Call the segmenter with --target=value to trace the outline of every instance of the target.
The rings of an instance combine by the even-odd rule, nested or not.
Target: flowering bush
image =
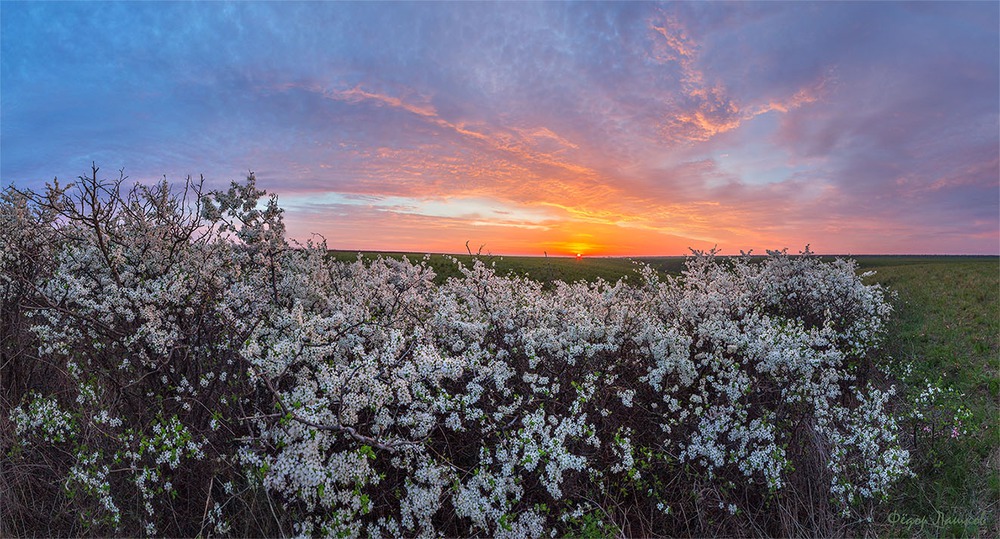
[[[637,267],[637,282],[556,283],[550,291],[530,279],[499,275],[481,260],[439,285],[426,261],[332,262],[323,242],[289,246],[275,198],[263,203],[253,177],[222,192],[204,194],[198,181],[174,190],[166,183],[123,191],[122,183],[99,180],[96,169],[72,190],[54,185],[43,195],[7,189],[0,204],[0,293],[2,322],[4,455],[3,533],[122,535],[316,535],[541,537],[585,533],[616,535],[792,534],[807,529],[830,535],[851,529],[907,470],[908,453],[900,447],[891,406],[893,388],[882,385],[873,361],[889,310],[882,288],[863,284],[852,261],[822,262],[807,250],[798,257],[771,251],[766,258],[721,259],[713,252],[694,252],[681,276],[664,278],[648,267]]]

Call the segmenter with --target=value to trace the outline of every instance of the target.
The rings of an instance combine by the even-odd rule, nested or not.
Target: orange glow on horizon
[[[515,256],[601,257],[618,256],[670,256],[688,254],[689,248],[708,249],[716,243],[681,236],[650,226],[642,227],[578,221],[570,219],[547,221],[537,226],[527,227],[489,221],[479,218],[474,220],[390,212],[364,207],[359,207],[350,211],[325,212],[302,215],[293,210],[287,212],[285,220],[289,237],[303,243],[312,237],[313,232],[321,232],[330,249],[342,250],[464,254],[466,250],[465,241],[475,250],[481,245],[483,254]],[[735,242],[736,249],[743,246]]]

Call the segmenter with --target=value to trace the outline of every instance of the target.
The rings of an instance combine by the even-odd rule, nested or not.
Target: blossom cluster
[[[592,524],[622,535],[689,534],[780,527],[790,504],[820,499],[847,520],[877,501],[907,469],[908,455],[898,442],[889,389],[871,377],[890,308],[881,287],[864,284],[851,260],[825,262],[808,252],[732,259],[695,251],[680,276],[665,276],[639,265],[632,281],[556,283],[550,289],[531,279],[502,275],[481,260],[457,266],[462,276],[439,282],[426,260],[388,259],[339,263],[327,258],[325,241],[291,246],[283,237],[282,213],[273,197],[264,204],[252,178],[223,192],[204,194],[193,181],[181,192],[164,183],[122,193],[120,184],[99,181],[95,170],[75,195],[55,185],[45,195],[6,193],[2,205],[0,273],[4,320],[17,335],[4,350],[24,370],[32,361],[47,365],[44,379],[28,376],[11,381],[3,420],[13,422],[24,462],[70,453],[75,464],[63,464],[65,495],[80,507],[81,528],[97,534],[241,534],[236,524],[266,498],[276,531],[315,535],[540,537],[573,534]]]

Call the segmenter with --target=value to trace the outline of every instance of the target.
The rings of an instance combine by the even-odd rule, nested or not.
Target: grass
[[[493,256],[484,255],[477,257],[489,264],[493,264],[497,272],[504,275],[512,273],[516,275],[525,276],[549,284],[555,281],[573,282],[581,280],[594,281],[600,278],[612,282],[633,274],[636,266],[631,259],[615,258],[584,257],[580,259],[563,257]],[[462,277],[450,258],[455,258],[466,265],[471,265],[475,257],[468,255],[451,255],[431,254],[428,262],[437,274],[436,281],[440,283],[450,277]],[[648,264],[661,271],[677,273],[683,268],[684,257],[656,257],[633,259]],[[399,259],[405,256],[412,262],[419,262],[425,255],[410,253],[361,253],[366,258],[381,256]],[[341,261],[355,261],[359,253],[347,251],[331,251],[330,256]]]
[[[914,466],[917,477],[902,482],[895,497],[888,504],[893,522],[884,530],[887,535],[924,536],[1000,536],[1000,379],[1000,261],[995,257],[956,257],[922,258],[873,257],[859,260],[861,266],[878,271],[871,279],[897,292],[896,311],[885,351],[895,359],[913,366],[912,374],[900,376],[913,392],[925,380],[941,388],[938,415],[929,420],[930,434],[921,428],[910,434],[915,442]],[[972,416],[964,422],[969,433],[952,439],[948,425],[954,423],[954,411],[964,407]]]
[[[406,257],[412,262],[417,262],[428,256],[428,262],[437,274],[435,281],[440,283],[451,277],[462,277],[452,260],[456,259],[465,265],[471,265],[476,258],[493,265],[500,275],[511,274],[528,277],[548,285],[555,281],[574,282],[581,280],[591,282],[601,279],[611,282],[635,275],[636,263],[647,264],[661,273],[678,274],[684,269],[686,257],[678,256],[621,258],[617,257],[539,257],[535,256],[457,255],[407,253],[397,252],[378,252],[330,251],[331,257],[344,262],[352,262],[360,255],[369,260],[379,256],[400,259]]]
[[[940,389],[934,405],[925,409],[925,420],[905,423],[906,437],[913,448],[912,461],[916,476],[902,481],[873,518],[880,535],[891,537],[1000,537],[1000,311],[1000,257],[899,256],[855,256],[861,271],[876,270],[867,282],[882,284],[894,292],[895,311],[885,349],[888,369],[906,397],[912,399],[929,384]],[[497,272],[529,276],[543,282],[605,279],[611,282],[634,273],[635,264],[626,258],[497,257],[480,257],[495,265]],[[634,259],[665,273],[677,274],[683,269],[684,257],[651,257]],[[460,274],[446,255],[431,255],[429,262],[438,274],[438,282]],[[951,429],[963,409],[962,428],[966,433],[952,438]],[[331,256],[347,261],[356,259],[358,253],[332,252]],[[468,265],[474,257],[462,255],[454,257]],[[401,258],[403,253],[386,253],[382,255]],[[408,255],[413,262],[423,255]]]

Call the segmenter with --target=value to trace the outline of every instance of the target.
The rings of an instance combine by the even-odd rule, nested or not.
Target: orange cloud
[[[653,59],[660,63],[676,63],[680,68],[683,94],[691,100],[689,104],[668,115],[661,128],[661,133],[670,140],[678,142],[704,142],[720,134],[736,129],[744,123],[762,114],[773,111],[785,113],[804,105],[818,101],[821,92],[826,83],[826,79],[811,87],[801,89],[788,99],[773,99],[758,105],[741,106],[728,96],[728,92],[721,83],[707,84],[704,72],[697,67],[699,45],[677,19],[668,15],[662,15],[663,22],[659,25],[653,20],[648,21],[649,27],[658,39],[654,40]]]
[[[577,145],[560,136],[544,126],[536,126],[532,128],[514,128],[507,130],[499,129],[493,135],[468,128],[465,122],[453,122],[441,117],[432,106],[409,103],[397,97],[364,90],[360,86],[347,90],[323,90],[314,85],[302,86],[297,87],[319,92],[328,98],[353,103],[372,101],[414,114],[441,128],[485,144],[492,149],[512,154],[515,159],[563,169],[574,174],[589,176],[594,172],[588,168],[557,157],[556,152],[539,151],[536,147],[540,140],[553,141],[562,149],[578,149]],[[280,89],[288,89],[295,85],[282,85]]]
[[[289,235],[298,238],[308,238],[313,229],[327,230],[325,237],[330,248],[352,250],[399,250],[401,245],[414,252],[463,252],[465,239],[473,246],[485,245],[483,252],[501,255],[566,256],[631,256],[687,253],[688,247],[709,248],[712,243],[656,230],[635,229],[600,223],[584,223],[568,220],[552,221],[543,226],[511,226],[497,222],[380,211],[369,207],[339,207],[333,212],[330,208],[298,209],[285,217]]]
[[[654,58],[660,62],[677,61],[687,65],[695,56],[697,51],[697,44],[688,36],[685,28],[677,19],[671,16],[665,16],[660,26],[650,21],[650,28],[663,37],[663,41],[654,50]]]
[[[377,200],[394,197],[496,200],[499,212],[441,213],[423,204],[394,207],[378,204],[368,205],[365,230],[341,219],[321,229],[337,231],[331,246],[354,248],[341,242],[360,237],[372,238],[373,243],[355,247],[379,250],[378,238],[390,238],[392,245],[412,245],[413,250],[455,252],[462,248],[435,237],[462,238],[489,245],[494,252],[510,254],[562,254],[567,255],[684,254],[689,246],[703,248],[724,240],[743,248],[755,224],[767,221],[755,212],[710,199],[664,202],[662,197],[640,197],[619,174],[620,164],[605,172],[586,160],[594,156],[574,140],[573,133],[559,133],[545,125],[489,126],[442,117],[426,98],[417,97],[413,103],[402,97],[378,93],[359,86],[344,90],[328,90],[315,85],[306,88],[330,99],[355,104],[368,103],[396,109],[458,139],[429,139],[418,147],[399,148],[390,146],[351,150],[360,166],[346,185],[338,186],[339,193],[353,193]],[[685,69],[686,92],[695,108],[679,111],[663,123],[686,141],[703,141],[739,127],[742,122],[769,111],[786,111],[817,100],[817,88],[803,89],[788,99],[774,100],[759,106],[743,108],[729,98],[723,85],[705,85],[703,75],[696,70],[697,46],[686,34],[666,40],[676,25],[657,26],[655,30]],[[552,218],[524,220],[501,213],[511,206],[538,210]],[[341,205],[326,212],[357,216],[361,207]],[[309,218],[316,224],[317,212]]]
[[[396,97],[366,91],[359,87],[347,90],[333,91],[327,94],[333,98],[355,103],[366,100],[370,100],[397,108],[399,108],[420,116],[431,117],[436,117],[437,113],[433,107],[429,105],[416,105],[405,102]]]

